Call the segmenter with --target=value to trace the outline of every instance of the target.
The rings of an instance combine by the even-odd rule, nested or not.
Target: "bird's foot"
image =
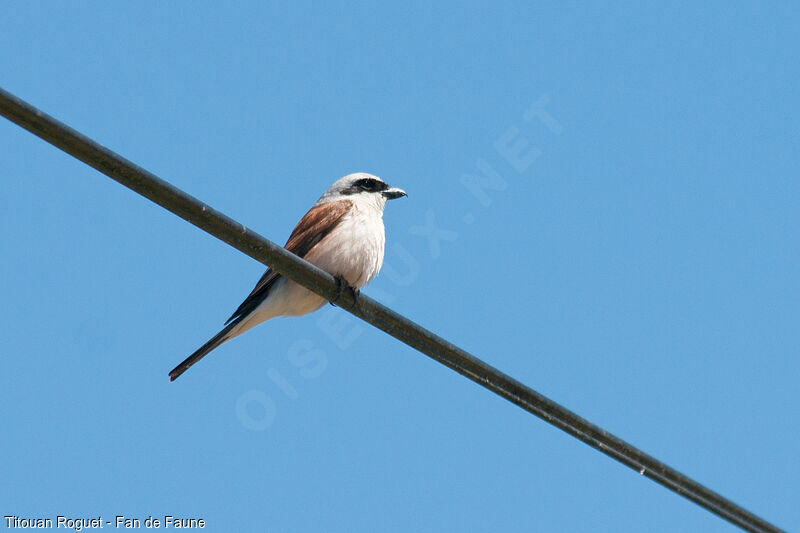
[[[360,294],[360,289],[355,289],[347,283],[347,282],[342,276],[338,276],[334,276],[336,283],[337,287],[337,291],[336,298],[330,302],[331,305],[336,306],[335,302],[339,300],[346,291],[350,293],[354,302]]]

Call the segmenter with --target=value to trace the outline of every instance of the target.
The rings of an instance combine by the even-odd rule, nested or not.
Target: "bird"
[[[366,173],[352,173],[335,181],[300,220],[292,232],[284,248],[334,276],[341,289],[347,285],[356,293],[377,275],[383,263],[385,240],[385,231],[382,217],[387,200],[408,196],[404,190],[390,186],[376,176]],[[242,334],[262,322],[281,316],[301,316],[319,309],[326,302],[324,298],[268,268],[250,293],[225,323],[225,327],[168,373],[171,383],[207,354],[227,341]]]

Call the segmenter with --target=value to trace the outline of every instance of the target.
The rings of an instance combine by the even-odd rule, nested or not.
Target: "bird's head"
[[[387,200],[399,198],[408,195],[402,189],[391,187],[379,178],[373,175],[365,173],[354,173],[339,179],[322,195],[317,204],[341,200],[350,200],[374,206],[380,210],[384,208]]]

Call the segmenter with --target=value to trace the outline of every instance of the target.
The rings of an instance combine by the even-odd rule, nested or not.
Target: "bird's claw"
[[[335,299],[329,303],[334,306],[336,306],[335,302],[341,298],[345,291],[349,291],[354,301],[355,301],[360,293],[360,289],[355,289],[347,283],[347,281],[341,276],[336,275],[334,278],[336,282],[337,289],[337,293]]]

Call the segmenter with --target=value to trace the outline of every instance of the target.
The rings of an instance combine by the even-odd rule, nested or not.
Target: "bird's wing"
[[[352,206],[352,202],[344,200],[321,204],[311,208],[295,227],[284,248],[302,258],[317,244],[333,230]],[[252,291],[225,323],[225,325],[236,319],[247,315],[264,301],[272,287],[281,275],[270,268],[262,276]]]

